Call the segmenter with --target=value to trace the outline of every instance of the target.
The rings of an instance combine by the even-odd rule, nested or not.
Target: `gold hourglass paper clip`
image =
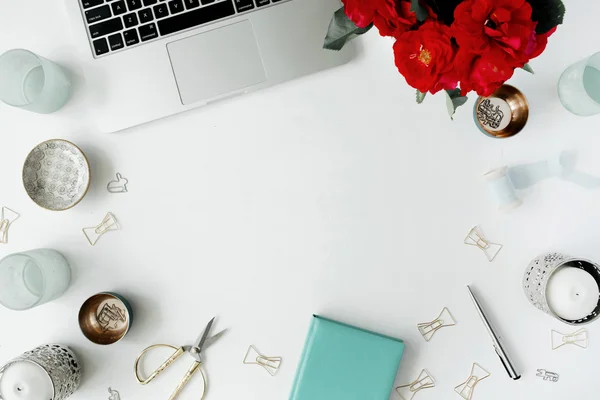
[[[487,240],[483,235],[479,227],[475,225],[468,234],[464,241],[465,244],[478,247],[483,251],[487,258],[489,262],[492,262],[496,257],[503,247],[501,244],[493,243]]]
[[[8,244],[8,232],[9,228],[13,222],[17,220],[20,216],[19,214],[12,210],[6,207],[2,207],[0,214],[0,243],[4,244]]]
[[[456,323],[449,310],[447,307],[444,307],[439,316],[431,322],[421,323],[417,325],[419,331],[425,340],[429,342],[437,331],[442,328],[446,327],[455,326]]]
[[[468,379],[463,383],[455,387],[455,391],[465,400],[472,400],[474,390],[477,384],[482,380],[490,376],[491,374],[477,363],[473,363],[471,373]]]
[[[87,239],[90,244],[94,246],[102,235],[109,231],[119,230],[119,226],[116,219],[113,214],[108,212],[102,222],[96,227],[83,228],[83,232]]]
[[[571,334],[564,334],[557,332],[559,331],[552,330],[551,335],[552,350],[555,350],[559,348],[568,344],[575,345],[582,348],[587,348],[588,344],[588,331],[584,328],[583,328]]]
[[[409,384],[396,387],[396,390],[399,396],[404,400],[410,400],[421,390],[435,387],[435,382],[427,370],[423,369],[419,375],[416,380]]]
[[[255,365],[259,365],[263,367],[271,376],[275,376],[280,366],[282,361],[282,357],[268,357],[261,354],[254,345],[250,345],[247,352],[243,362],[244,364]]]

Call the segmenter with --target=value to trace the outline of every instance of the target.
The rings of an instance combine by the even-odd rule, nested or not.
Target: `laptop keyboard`
[[[82,7],[94,56],[98,57],[103,56],[139,45],[192,28],[201,26],[225,19],[241,13],[247,13],[264,7],[281,3],[286,0],[133,0],[79,0]]]

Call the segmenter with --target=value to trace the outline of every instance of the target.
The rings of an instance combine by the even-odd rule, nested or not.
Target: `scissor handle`
[[[183,355],[185,351],[183,347],[178,348],[170,345],[162,344],[156,344],[158,345],[153,345],[145,349],[138,357],[135,362],[134,368],[136,377],[140,384],[145,385],[149,383],[153,380],[159,375],[174,362]],[[172,356],[168,359],[152,373],[149,377],[145,378],[141,378],[139,371],[139,364],[143,357],[151,350],[160,347],[166,347],[175,350]]]
[[[200,400],[204,399],[207,389],[207,382],[206,375],[200,367],[202,363],[195,362],[190,368],[171,396],[170,396],[169,400],[175,400],[183,389],[198,370],[200,373],[204,382],[203,391]]]

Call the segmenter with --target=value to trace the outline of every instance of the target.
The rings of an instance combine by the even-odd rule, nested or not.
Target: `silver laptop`
[[[341,6],[337,0],[66,0],[69,17],[74,25],[75,39],[81,55],[86,82],[85,86],[94,118],[100,131],[114,132],[234,96],[267,87],[304,75],[345,63],[352,58],[353,50],[351,46],[340,52],[323,50],[322,46],[329,22],[335,10]]]

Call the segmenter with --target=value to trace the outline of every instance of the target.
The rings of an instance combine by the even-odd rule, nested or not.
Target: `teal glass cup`
[[[33,112],[43,114],[53,113],[65,105],[71,94],[71,83],[66,71],[58,65],[29,51],[21,49],[14,49],[0,55],[0,100],[6,104]]]
[[[565,70],[560,79],[558,85],[558,94],[561,102],[566,109],[575,115],[584,116],[590,116],[600,114],[600,52],[586,59],[574,64]]]
[[[60,297],[68,289],[71,278],[71,270],[67,261],[61,253],[51,249],[37,249],[10,255],[0,260],[0,304],[10,309],[19,311],[33,308]]]

